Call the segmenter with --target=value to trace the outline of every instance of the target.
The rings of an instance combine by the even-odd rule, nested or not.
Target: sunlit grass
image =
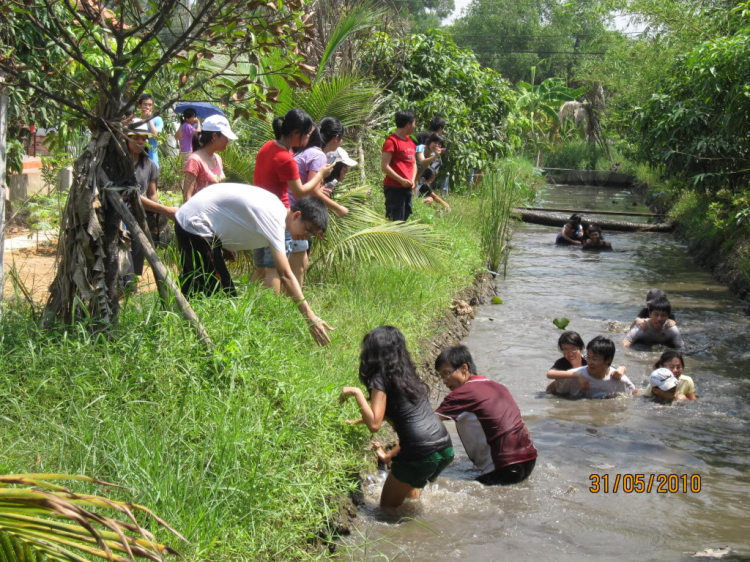
[[[450,303],[453,294],[470,283],[482,264],[475,199],[451,198],[453,212],[443,215],[416,202],[416,215],[445,235],[448,258],[444,269],[423,271],[367,264],[328,276],[323,271],[310,277],[305,293],[314,310],[336,328],[330,348],[315,348],[300,316],[288,299],[276,297],[258,286],[242,284],[237,299],[196,299],[192,303],[217,347],[209,356],[180,317],[162,307],[155,293],[137,294],[126,303],[117,332],[109,339],[90,336],[85,329],[41,332],[22,308],[7,309],[0,339],[0,472],[58,472],[87,474],[129,487],[119,498],[147,505],[187,537],[191,544],[178,548],[190,560],[280,560],[317,558],[306,546],[325,525],[340,495],[355,487],[354,477],[372,457],[365,451],[366,431],[342,423],[354,413],[351,403],[343,411],[337,400],[341,385],[356,384],[360,340],[370,328],[386,323],[398,326],[407,336],[413,350],[431,335],[427,329]]]

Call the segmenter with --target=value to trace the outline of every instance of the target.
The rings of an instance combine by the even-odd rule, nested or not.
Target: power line
[[[473,52],[478,53],[500,53],[523,54],[537,54],[541,55],[558,54],[577,56],[603,56],[607,53],[601,52],[594,52],[586,53],[550,51],[522,50],[504,50],[482,49],[473,49]]]

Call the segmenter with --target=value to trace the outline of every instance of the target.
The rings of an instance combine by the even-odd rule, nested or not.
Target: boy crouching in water
[[[476,374],[476,368],[468,348],[463,345],[445,349],[435,361],[435,368],[450,391],[436,411],[438,417],[456,422],[456,428],[469,458],[482,473],[476,480],[486,485],[506,485],[521,482],[530,475],[535,465],[537,453],[517,405],[508,389],[503,385]]]
[[[615,356],[615,345],[613,341],[602,336],[597,336],[588,343],[586,359],[588,365],[563,373],[547,377],[556,379],[547,387],[547,392],[562,395],[568,395],[572,397],[601,398],[608,398],[620,394],[632,395],[637,393],[634,385],[627,376],[623,374],[624,370],[616,370],[610,366]]]

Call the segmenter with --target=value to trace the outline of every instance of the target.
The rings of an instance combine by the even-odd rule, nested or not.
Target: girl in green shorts
[[[454,455],[451,439],[444,425],[433,411],[428,398],[427,386],[418,378],[403,335],[396,327],[382,326],[371,331],[364,337],[361,351],[359,377],[363,385],[368,389],[370,398],[369,403],[360,387],[343,387],[341,397],[342,403],[351,396],[355,397],[362,415],[360,419],[346,422],[353,424],[364,423],[373,434],[379,430],[384,419],[390,422],[399,438],[399,445],[388,454],[392,459],[392,468],[383,487],[380,500],[381,507],[391,508],[400,506],[406,498],[418,499],[420,490],[430,481],[434,481],[453,459]]]

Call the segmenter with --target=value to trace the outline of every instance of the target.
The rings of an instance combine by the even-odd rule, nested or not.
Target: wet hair
[[[665,350],[661,356],[654,365],[654,369],[662,368],[665,363],[677,358],[679,359],[681,363],[683,368],[685,366],[683,354],[679,351],[675,350]]]
[[[434,142],[438,142],[442,145],[441,146],[445,144],[444,137],[441,135],[437,133],[431,133],[427,140],[425,144],[429,145],[429,144]]]
[[[395,118],[395,123],[397,128],[401,128],[415,121],[415,113],[411,110],[401,110],[396,113]]]
[[[381,326],[372,330],[364,336],[360,356],[359,379],[366,388],[370,389],[372,380],[376,378],[381,380],[387,389],[386,394],[402,396],[414,405],[427,395],[427,387],[417,376],[415,366],[407,348],[404,336],[398,329],[392,326]]]
[[[304,111],[300,109],[292,109],[286,113],[284,117],[278,116],[274,119],[272,124],[274,133],[276,140],[280,140],[283,137],[288,136],[296,132],[302,134],[306,134],[312,131],[314,124],[310,116]]]
[[[667,293],[661,289],[656,288],[648,291],[646,298],[646,302],[652,301],[661,298],[667,298]]]
[[[215,139],[224,135],[218,131],[202,131],[193,135],[192,142],[192,146],[194,152],[214,142]]]
[[[341,122],[337,119],[333,117],[326,117],[320,122],[319,129],[320,136],[323,142],[323,147],[330,142],[336,137],[343,137],[345,129]]]
[[[197,113],[195,109],[191,108],[187,108],[183,113],[181,116],[181,123],[183,123],[184,124],[187,120],[197,116]]]
[[[664,311],[667,315],[671,314],[671,305],[666,297],[661,297],[649,302],[647,306],[649,314],[654,311]]]
[[[577,225],[580,225],[582,222],[582,217],[578,214],[572,214],[569,219],[569,223]]]
[[[326,183],[331,181],[335,179],[335,180],[340,181],[341,179],[341,173],[344,168],[347,167],[345,163],[341,161],[337,161],[334,166],[331,172],[323,181]]]
[[[558,340],[558,347],[562,352],[562,345],[566,344],[573,345],[581,350],[583,350],[585,346],[584,342],[581,337],[577,332],[573,331],[564,331]]]
[[[587,228],[586,232],[590,234],[592,232],[597,232],[601,235],[602,232],[600,227],[596,224],[592,224]]]
[[[602,357],[610,366],[614,358],[616,349],[614,343],[611,339],[601,336],[597,336],[589,341],[586,347],[587,353],[594,353]]]
[[[437,115],[432,118],[430,125],[430,131],[436,132],[440,130],[445,128],[447,122],[443,118]]]
[[[314,224],[323,234],[327,230],[329,219],[327,209],[324,204],[319,198],[311,196],[305,196],[295,201],[291,208],[292,212],[300,211],[302,220]]]
[[[462,344],[458,346],[451,347],[442,351],[435,361],[435,370],[439,371],[443,364],[449,364],[453,369],[457,369],[466,364],[470,374],[477,374],[477,370],[472,357],[468,348]]]
[[[139,107],[144,101],[152,100],[153,101],[154,99],[152,95],[147,93],[143,93],[138,99],[138,103]]]
[[[424,170],[424,171],[421,178],[429,182],[433,179],[434,179],[435,175],[434,171],[430,168],[429,167]]]

